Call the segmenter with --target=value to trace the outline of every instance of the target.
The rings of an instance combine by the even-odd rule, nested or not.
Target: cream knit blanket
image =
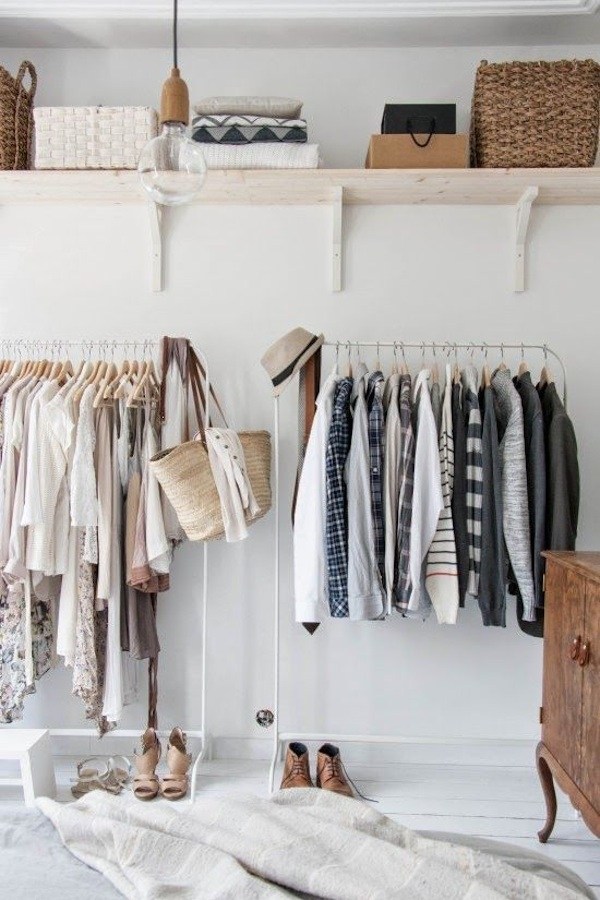
[[[132,900],[172,898],[228,898],[236,900],[290,896],[368,900],[495,900],[500,897],[524,900],[574,900],[581,895],[481,852],[417,835],[360,802],[317,789],[281,791],[270,800],[249,797],[226,799],[204,797],[193,806],[169,805],[163,802],[144,803],[95,791],[73,804],[60,804],[45,798],[38,801],[39,808],[55,824],[66,847],[78,858],[105,875],[122,894]]]

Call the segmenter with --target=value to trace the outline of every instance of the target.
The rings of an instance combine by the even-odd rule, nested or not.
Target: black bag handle
[[[420,148],[424,148],[428,146],[432,138],[436,128],[436,122],[435,118],[431,118],[430,123],[430,128],[429,133],[426,139],[423,143],[419,142],[416,137],[412,128],[412,121],[409,117],[407,120],[407,130],[416,146]]]

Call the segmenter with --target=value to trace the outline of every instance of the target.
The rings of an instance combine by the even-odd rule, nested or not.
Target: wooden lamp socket
[[[187,126],[189,123],[189,95],[186,82],[180,76],[179,68],[173,67],[170,76],[164,83],[162,88],[160,110],[160,120],[161,124],[169,122],[179,122]]]

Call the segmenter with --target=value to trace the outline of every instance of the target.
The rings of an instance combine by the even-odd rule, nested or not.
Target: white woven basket
[[[36,107],[34,111],[35,133],[35,169],[135,169],[142,149],[147,142],[157,135],[157,112],[149,107]]]

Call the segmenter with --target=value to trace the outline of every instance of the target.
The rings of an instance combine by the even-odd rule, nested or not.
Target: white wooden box
[[[157,135],[158,119],[156,111],[148,107],[38,107],[34,108],[35,134],[35,169],[135,169],[142,149],[148,141]]]

